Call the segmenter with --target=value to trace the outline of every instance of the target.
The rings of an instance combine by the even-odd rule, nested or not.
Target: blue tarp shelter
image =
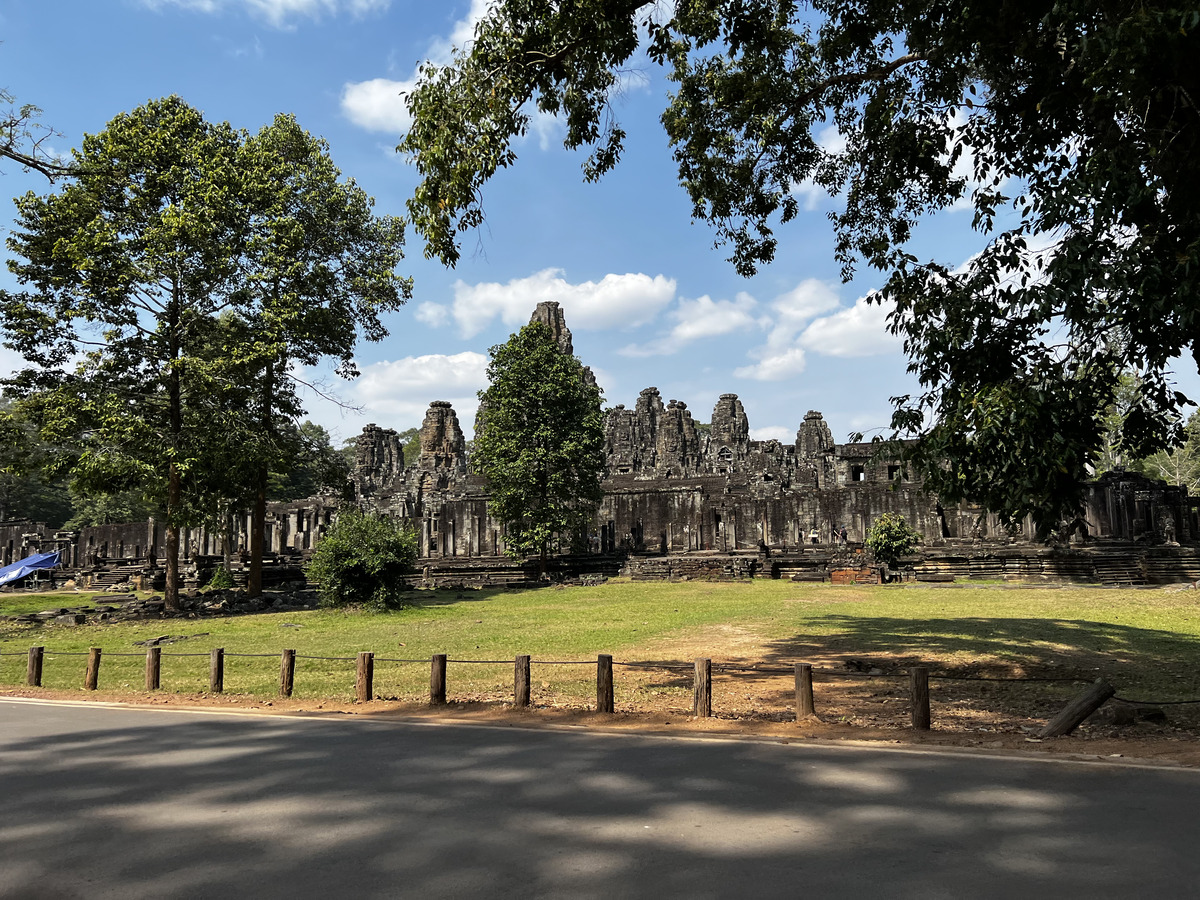
[[[37,570],[52,569],[60,566],[61,556],[61,551],[36,554],[20,560],[0,569],[0,587],[14,582]]]

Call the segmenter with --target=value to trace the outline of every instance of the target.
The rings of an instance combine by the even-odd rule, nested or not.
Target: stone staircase
[[[146,568],[143,563],[129,565],[105,566],[90,576],[90,589],[97,591],[106,590],[116,585],[123,584],[141,575]]]
[[[1135,556],[1122,554],[1098,554],[1095,561],[1096,579],[1102,584],[1111,586],[1132,585],[1146,584],[1146,577],[1139,559]]]

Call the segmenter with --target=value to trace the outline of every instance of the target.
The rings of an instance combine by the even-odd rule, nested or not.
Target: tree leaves
[[[921,436],[927,475],[952,497],[967,495],[1006,515],[1034,514],[1042,524],[1072,513],[1098,448],[1118,373],[1136,369],[1145,386],[1123,433],[1145,454],[1178,440],[1181,411],[1190,401],[1169,386],[1169,366],[1186,351],[1200,361],[1200,186],[1193,167],[1200,154],[1200,35],[1193,6],[1165,0],[1134,4],[1111,0],[1036,0],[1028,3],[838,0],[688,0],[658,18],[636,4],[590,0],[565,6],[544,0],[503,0],[478,25],[475,43],[444,68],[429,67],[408,102],[415,124],[398,149],[412,156],[422,179],[408,206],[429,255],[454,265],[461,233],[483,221],[482,186],[500,168],[514,163],[513,141],[525,132],[528,105],[569,110],[568,147],[592,147],[596,176],[617,160],[621,132],[607,105],[607,89],[644,32],[650,55],[677,85],[662,118],[694,217],[710,224],[738,272],[750,275],[779,251],[780,228],[798,213],[793,187],[807,180],[846,200],[832,215],[837,257],[847,278],[863,263],[888,275],[873,301],[894,304],[890,327],[899,334],[925,392],[897,411],[898,436]],[[924,215],[967,205],[986,249],[970,260],[919,259],[907,247],[915,225]],[[821,132],[832,125],[840,141],[821,143]]]
[[[488,478],[490,513],[505,525],[505,544],[512,555],[539,554],[543,560],[555,541],[566,548],[582,542],[602,496],[600,485],[604,462],[604,438],[600,391],[576,358],[561,351],[549,328],[536,322],[524,327],[506,343],[492,348],[488,372],[490,386],[480,393],[481,409],[471,461],[474,470]]]

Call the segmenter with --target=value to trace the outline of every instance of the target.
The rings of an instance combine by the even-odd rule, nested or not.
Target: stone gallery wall
[[[783,551],[811,544],[814,530],[818,545],[831,545],[834,530],[844,527],[851,542],[862,542],[871,523],[884,512],[900,513],[931,545],[947,540],[1011,542],[1031,533],[1029,522],[1017,532],[1001,528],[996,517],[970,504],[944,508],[898,460],[879,456],[877,443],[836,443],[820,411],[809,411],[799,424],[794,443],[751,440],[748,417],[736,393],[720,395],[707,426],[698,425],[685,401],[663,400],[656,387],[643,389],[632,409],[619,404],[607,414],[604,499],[589,541],[594,552]],[[353,482],[359,503],[412,522],[419,535],[421,556],[433,558],[492,556],[504,552],[503,528],[488,516],[486,482],[472,474],[456,412],[444,400],[431,403],[419,433],[420,455],[415,465],[406,468],[397,432],[369,424],[360,436]],[[1190,541],[1200,530],[1194,503],[1183,491],[1135,476],[1110,475],[1089,486],[1088,509],[1073,537],[1179,541]],[[531,319],[549,326],[564,352],[572,352],[572,338],[558,303],[541,303]]]
[[[588,538],[591,553],[751,553],[794,554],[801,549],[833,548],[835,529],[845,528],[850,543],[862,542],[870,525],[884,512],[900,513],[924,538],[927,550],[941,546],[1002,547],[1022,543],[1031,533],[1030,524],[1015,530],[1001,528],[996,516],[971,505],[944,506],[897,460],[879,456],[877,443],[836,443],[820,411],[807,411],[792,442],[751,440],[748,417],[737,394],[721,394],[706,425],[696,422],[686,402],[663,399],[655,387],[643,389],[632,409],[619,404],[606,415],[604,499]],[[360,435],[351,479],[358,504],[412,523],[423,558],[471,566],[473,558],[496,558],[505,552],[503,528],[489,516],[487,481],[471,471],[466,442],[455,410],[445,401],[432,402],[417,437],[420,455],[408,467],[397,431],[368,424]],[[1088,485],[1086,512],[1061,536],[1063,541],[1103,540],[1168,546],[1193,542],[1200,533],[1200,509],[1186,491],[1133,475],[1110,473]],[[75,533],[49,533],[40,523],[0,523],[0,553],[7,562],[44,549],[63,549],[66,566],[102,566],[106,560],[155,562],[164,539],[161,522],[100,526]],[[282,558],[300,556],[313,548],[336,513],[337,498],[317,497],[301,501],[269,505],[265,546],[269,554]],[[220,535],[194,528],[182,534],[183,559],[219,556],[226,551]],[[572,337],[558,303],[540,303],[532,318],[550,328],[563,352],[572,353]],[[230,552],[241,555],[248,547],[249,518],[237,522]]]

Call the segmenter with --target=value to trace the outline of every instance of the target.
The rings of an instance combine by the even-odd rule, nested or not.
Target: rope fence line
[[[568,661],[535,660],[531,660],[532,664],[540,666],[579,666],[581,665],[594,666],[595,662],[590,660]]]
[[[1200,704],[1200,699],[1173,701],[1162,701],[1136,700],[1114,695],[1111,699],[1137,706],[1172,706]]]
[[[301,655],[298,654],[294,657],[298,660],[338,661],[356,661],[356,657],[333,657]]]
[[[689,671],[694,667],[683,664],[648,663],[628,662],[614,661],[613,665],[627,668],[646,669],[675,670]]]
[[[388,658],[364,651],[355,656],[298,655],[292,648],[277,653],[226,653],[222,647],[205,652],[165,653],[160,646],[151,646],[144,653],[108,651],[93,647],[86,651],[48,651],[43,647],[30,647],[27,653],[0,651],[0,656],[27,656],[27,685],[41,686],[44,657],[88,657],[84,685],[87,690],[96,690],[102,657],[146,658],[146,690],[159,690],[161,657],[210,657],[210,691],[224,691],[224,657],[280,660],[280,697],[292,696],[296,659],[356,663],[355,698],[363,703],[374,699],[373,684],[374,662],[431,665],[430,705],[446,704],[446,665],[514,665],[514,706],[530,706],[532,664],[551,666],[597,666],[597,712],[613,712],[613,667],[676,672],[692,670],[694,675],[693,714],[699,717],[712,716],[712,674],[795,675],[797,721],[814,715],[813,675],[834,678],[908,678],[911,685],[913,728],[930,729],[929,679],[963,682],[1032,683],[1082,683],[1087,679],[1064,677],[1028,677],[1014,678],[939,674],[916,664],[898,672],[847,672],[814,668],[811,664],[797,663],[791,668],[712,664],[711,659],[696,659],[693,664],[613,660],[612,655],[600,654],[596,660],[534,660],[527,654],[508,660],[450,659],[445,653],[426,658]],[[1132,699],[1120,696],[1102,679],[1098,679],[1050,722],[1042,732],[1044,737],[1068,733],[1108,699],[1139,706],[1179,706],[1200,704],[1200,699],[1160,701]]]
[[[427,658],[416,658],[410,659],[379,657],[377,656],[373,658],[375,662],[386,662],[408,664],[414,664],[418,663],[423,664],[429,664],[430,660]]]

